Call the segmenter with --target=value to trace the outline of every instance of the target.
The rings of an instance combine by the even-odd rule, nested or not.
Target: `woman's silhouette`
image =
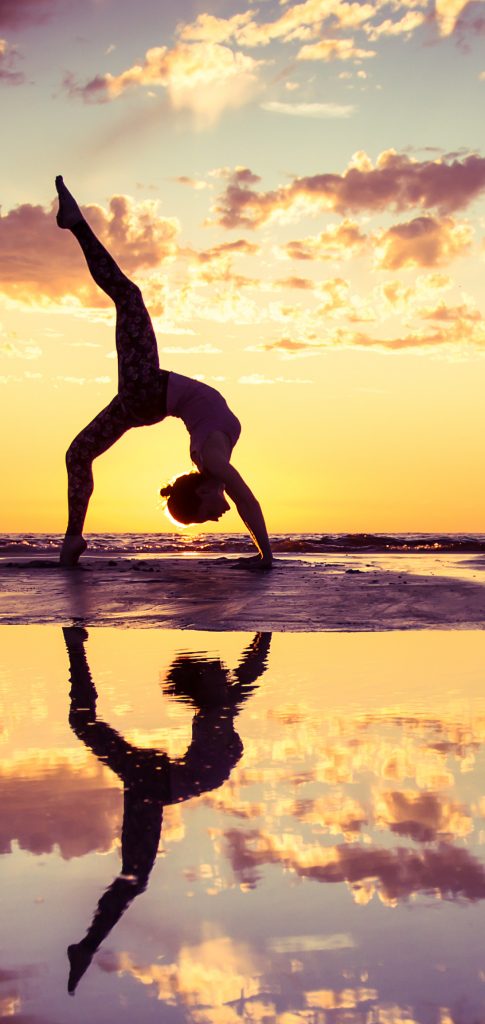
[[[258,550],[258,556],[240,561],[241,567],[252,569],[270,569],[272,562],[271,548],[261,507],[251,490],[230,462],[232,451],[240,435],[240,424],[218,391],[200,382],[174,372],[160,369],[155,334],[139,288],[125,276],[86,222],[76,201],[59,175],[55,180],[59,199],[58,226],[71,230],[81,246],[90,272],[96,283],[114,301],[116,308],[116,344],[118,359],[118,394],[74,440],[67,451],[69,520],[60,558],[64,566],[74,566],[87,546],[82,534],[89,501],[93,490],[92,464],[94,459],[112,446],[128,429],[160,422],[168,415],[181,418],[190,433],[190,454],[198,472],[185,474],[159,492],[167,499],[167,508],[173,518],[183,524],[217,521],[229,508],[225,495],[232,499]]]
[[[191,742],[183,758],[171,759],[159,749],[139,748],[129,743],[114,729],[96,716],[96,694],[83,646],[89,634],[81,627],[68,627],[63,630],[70,661],[71,700],[69,722],[74,732],[96,756],[119,776],[125,786],[121,850],[122,854],[122,870],[100,899],[91,924],[84,939],[68,948],[70,967],[68,990],[73,995],[95,952],[134,898],[145,890],[158,850],[164,806],[176,803],[215,789],[222,785],[242,756],[243,745],[234,727],[234,720],[241,706],[254,689],[256,681],[266,669],[271,633],[258,633],[245,651],[238,667],[232,672],[233,682],[220,661],[188,655],[180,655],[171,665],[163,691],[195,708]]]

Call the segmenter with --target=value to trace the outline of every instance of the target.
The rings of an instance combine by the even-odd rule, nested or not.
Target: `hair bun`
[[[160,495],[163,497],[168,497],[171,495],[173,488],[171,484],[169,484],[164,487],[160,489]]]

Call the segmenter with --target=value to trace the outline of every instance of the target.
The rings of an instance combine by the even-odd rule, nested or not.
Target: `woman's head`
[[[166,499],[166,507],[171,517],[179,523],[186,525],[208,521],[216,521],[230,508],[224,496],[223,489],[219,482],[203,473],[197,472],[191,472],[177,477],[173,482],[160,489],[160,495]]]

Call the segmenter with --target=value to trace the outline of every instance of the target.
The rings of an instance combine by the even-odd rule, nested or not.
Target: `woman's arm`
[[[264,518],[260,505],[255,496],[238,472],[230,463],[222,445],[219,445],[217,438],[213,436],[205,443],[203,451],[203,465],[204,469],[223,483],[226,494],[233,501],[240,516],[249,532],[254,543],[259,553],[257,560],[247,559],[247,567],[257,569],[271,569],[273,560],[272,552]]]

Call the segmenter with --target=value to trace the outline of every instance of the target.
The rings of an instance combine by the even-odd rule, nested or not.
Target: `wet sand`
[[[376,564],[356,569],[356,561],[318,562],[277,558],[273,572],[262,574],[238,570],[233,559],[187,558],[107,558],[86,555],[78,569],[63,570],[56,561],[42,557],[0,561],[0,623],[17,624],[81,622],[88,625],[153,626],[203,630],[338,631],[364,631],[401,629],[485,627],[485,590],[480,572],[475,580],[431,573],[429,559],[419,575],[419,555],[412,571],[404,571],[399,561],[388,560],[385,568]]]

